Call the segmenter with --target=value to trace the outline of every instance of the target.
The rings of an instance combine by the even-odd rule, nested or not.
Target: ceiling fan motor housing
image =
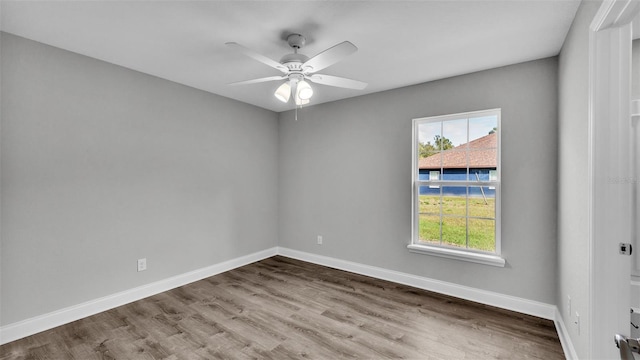
[[[299,49],[303,47],[305,45],[306,41],[305,37],[299,34],[290,34],[287,38],[288,45],[295,49]]]
[[[294,53],[289,54],[285,55],[280,59],[280,63],[287,67],[290,71],[297,72],[303,71],[302,64],[309,60],[308,56],[298,53],[298,50],[304,46],[306,42],[305,37],[299,34],[293,34],[288,35],[287,40],[288,44],[294,49]]]
[[[299,71],[303,70],[301,67],[303,63],[304,63],[310,58],[303,54],[295,53],[285,55],[281,58],[280,63],[287,67],[291,71]]]

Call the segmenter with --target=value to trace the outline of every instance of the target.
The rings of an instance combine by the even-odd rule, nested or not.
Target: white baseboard
[[[479,289],[442,281],[405,273],[319,255],[278,247],[278,254],[284,256],[317,264],[351,272],[415,287],[480,303],[514,311],[550,320],[555,320],[556,312],[556,307],[553,305],[489,291]]]
[[[559,311],[556,306],[555,317],[554,321],[558,334],[565,356],[566,360],[577,360],[579,359],[575,349],[571,341],[567,328]]]
[[[565,356],[567,360],[579,360],[563,320],[556,306],[526,299],[478,289],[428,278],[367,265],[304,252],[281,247],[278,247],[278,254],[283,256],[355,273],[393,282],[411,286],[476,302],[522,313],[554,321]]]
[[[217,264],[169,278],[114,294],[42,315],[15,323],[0,327],[0,345],[56,327],[86,317],[120,306],[166,291],[227,271],[264,259],[277,255],[277,248],[274,247]]]
[[[276,255],[280,255],[304,261],[407,285],[480,303],[523,313],[554,321],[566,358],[570,360],[578,359],[562,318],[556,306],[539,302],[423,277],[339,259],[299,251],[281,247],[274,247],[180,275],[94,300],[0,327],[0,345],[68,323],[169,290]]]

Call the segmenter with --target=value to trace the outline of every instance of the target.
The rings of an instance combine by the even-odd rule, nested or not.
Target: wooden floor
[[[1,346],[0,359],[303,359],[535,359],[565,359],[552,321],[542,319],[388,282],[282,257],[276,256],[47,331]]]

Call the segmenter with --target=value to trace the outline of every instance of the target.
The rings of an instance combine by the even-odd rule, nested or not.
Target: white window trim
[[[483,253],[477,253],[469,250],[465,250],[435,246],[412,244],[407,246],[410,252],[415,253],[424,254],[453,259],[500,267],[505,267],[506,262],[504,258],[498,255]]]
[[[410,252],[435,256],[481,264],[501,267],[505,267],[506,261],[501,254],[501,208],[500,204],[501,166],[501,108],[432,117],[418,118],[413,119],[412,134],[412,217],[411,225],[412,227],[412,237],[411,242],[407,247]],[[418,124],[429,121],[444,121],[467,117],[477,117],[492,113],[497,115],[498,131],[498,147],[497,151],[498,161],[497,171],[498,183],[496,187],[496,213],[495,217],[496,225],[496,249],[495,253],[487,253],[474,251],[473,249],[460,249],[451,247],[443,246],[430,245],[422,243],[418,243],[418,218],[419,214],[418,201],[416,201],[416,194],[419,193],[419,187],[423,181],[419,180],[418,175],[419,168],[418,145]],[[481,181],[480,186],[484,186]]]

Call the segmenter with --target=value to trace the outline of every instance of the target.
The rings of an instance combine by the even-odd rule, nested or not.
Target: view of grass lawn
[[[468,248],[491,252],[495,251],[495,198],[487,198],[486,202],[482,197],[468,197],[469,203],[467,209],[467,198],[463,196],[443,196],[441,205],[439,196],[429,195],[420,195],[419,212],[419,237],[422,242],[441,244],[440,235],[442,230],[442,245],[462,247],[467,247],[467,220],[465,216],[469,216],[468,223],[469,229]],[[442,205],[442,219],[440,215]]]

